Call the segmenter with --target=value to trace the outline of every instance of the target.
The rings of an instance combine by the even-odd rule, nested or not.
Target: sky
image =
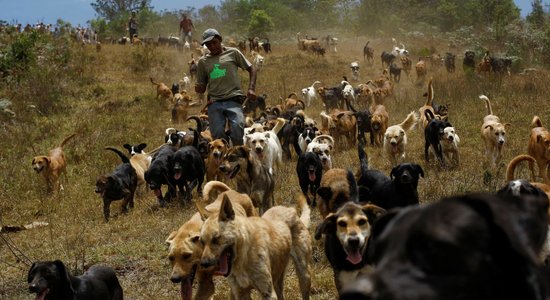
[[[55,24],[58,19],[62,19],[66,22],[70,22],[74,26],[79,25],[86,25],[87,21],[95,18],[96,14],[90,4],[96,1],[91,0],[0,0],[0,20],[4,20],[11,24],[20,23],[24,25],[28,23],[33,24],[41,22],[48,24]],[[156,12],[166,10],[170,11],[184,9],[191,7],[199,8],[208,5],[219,5],[222,0],[152,0],[151,4]],[[531,0],[513,0],[521,10],[521,16],[524,17],[531,11]],[[543,4],[549,4],[550,0],[543,0]]]

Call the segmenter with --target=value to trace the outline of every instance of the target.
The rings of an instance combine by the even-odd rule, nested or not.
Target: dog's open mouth
[[[344,248],[345,251],[347,255],[346,259],[351,263],[355,265],[361,263],[363,258],[362,251],[361,247],[348,245],[348,246]]]
[[[37,293],[37,295],[36,300],[44,300],[46,296],[49,293],[50,289],[48,288],[46,288],[41,291]]]
[[[154,189],[153,191],[155,195],[158,199],[162,199],[162,193],[160,188],[158,189]]]
[[[233,179],[237,174],[240,170],[240,165],[236,165],[233,169],[226,173],[226,177],[227,176],[231,179]]]
[[[41,166],[37,167],[34,167],[34,170],[38,173],[40,173],[43,169],[43,167]]]
[[[231,272],[232,262],[233,256],[233,252],[231,247],[226,247],[223,251],[218,260],[217,270],[215,271],[215,275],[221,275],[225,277],[229,276]]]
[[[311,182],[315,182],[316,178],[315,170],[312,166],[310,169],[309,167],[308,174],[309,179]]]
[[[398,153],[399,151],[399,149],[398,144],[392,144],[391,147],[391,151],[394,153]]]
[[[256,148],[255,152],[260,160],[261,159],[263,158],[263,150],[259,148]]]
[[[197,265],[194,265],[193,267],[190,275],[182,279],[181,284],[180,291],[181,299],[184,300],[191,300],[192,298],[192,286],[194,279],[196,273]]]
[[[183,173],[181,169],[176,169],[178,170],[174,170],[174,178],[175,180],[179,180],[181,177]]]

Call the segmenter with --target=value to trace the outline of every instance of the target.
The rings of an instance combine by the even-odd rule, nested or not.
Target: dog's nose
[[[454,137],[453,136],[449,136],[449,140],[452,141],[454,140]]]
[[[181,278],[182,280],[181,276],[176,275],[172,275],[170,278],[171,282],[176,283],[177,283],[181,282]]]
[[[359,247],[360,240],[359,239],[357,236],[353,236],[353,237],[348,238],[348,244],[350,247],[357,248]]]
[[[214,265],[216,263],[213,260],[209,259],[202,259],[200,263],[201,267],[206,268],[207,268]]]
[[[29,291],[32,293],[38,293],[39,291],[39,289],[37,285],[33,283],[32,283],[30,284],[29,285]]]
[[[220,165],[219,168],[220,171],[225,172],[226,170],[226,169],[225,165]]]

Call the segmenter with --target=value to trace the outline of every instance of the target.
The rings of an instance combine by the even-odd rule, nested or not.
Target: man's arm
[[[255,88],[256,82],[256,69],[252,64],[250,67],[246,69],[249,73],[249,85],[247,93],[247,97],[252,100],[255,100],[256,98]]]

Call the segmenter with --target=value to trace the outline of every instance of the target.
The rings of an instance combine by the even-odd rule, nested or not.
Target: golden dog
[[[305,104],[302,100],[298,99],[296,93],[291,93],[284,102],[284,110],[286,111],[291,109],[296,106],[300,106],[302,108],[300,109],[305,109],[306,105]]]
[[[549,182],[548,172],[548,167],[550,163],[550,132],[546,128],[542,126],[542,122],[538,116],[534,116],[531,124],[532,130],[531,128],[530,140],[528,146],[528,154],[534,157],[538,165],[539,175],[543,180],[543,182]]]
[[[371,120],[372,134],[374,134],[374,140],[376,145],[381,147],[384,139],[384,134],[388,128],[389,116],[386,110],[384,105],[376,105],[373,110]]]
[[[203,250],[202,244],[199,242],[200,232],[203,222],[201,215],[197,212],[176,231],[172,232],[168,237],[166,241],[169,245],[169,252],[168,257],[172,268],[172,272],[170,280],[175,283],[181,283],[181,297],[185,300],[192,300],[192,286],[196,274],[199,284],[197,294],[194,300],[201,299],[209,299],[214,293],[214,288],[213,278],[215,269],[211,268],[204,268],[200,266],[200,262]],[[204,208],[210,212],[217,212],[224,197],[227,197],[231,202],[236,213],[245,216],[257,216],[256,211],[249,197],[245,194],[241,194],[231,189],[226,185],[217,181],[210,181],[203,187],[203,202],[208,203],[212,197],[216,200]]]
[[[284,299],[284,281],[289,258],[292,257],[298,278],[301,292],[303,299],[309,299],[311,284],[310,270],[309,266],[312,252],[310,235],[308,229],[310,221],[310,210],[303,195],[297,199],[301,213],[300,217],[294,208],[276,206],[269,209],[260,217],[244,217],[236,212],[230,200],[224,195],[219,212],[215,213],[207,213],[202,216],[206,219],[201,230],[200,240],[204,247],[200,265],[209,268],[214,266],[216,274],[227,276],[232,294],[232,299],[251,299],[250,295],[251,289],[259,291],[261,299]]]
[[[336,212],[340,206],[351,200],[351,186],[350,182],[355,182],[355,180],[352,173],[340,168],[334,168],[326,171],[323,175],[317,193],[321,199],[318,206],[321,218],[322,220],[331,213]]]
[[[206,173],[207,181],[216,180],[220,181],[224,181],[224,176],[222,172],[221,172],[219,168],[227,151],[229,147],[229,143],[224,139],[217,139],[210,142],[208,146],[209,148],[209,154],[206,165]]]
[[[343,145],[343,137],[347,138],[348,146],[353,146],[356,144],[357,132],[357,120],[353,112],[349,111],[345,111],[343,112],[336,112],[331,115],[333,122],[335,128],[331,130],[331,134],[340,145]]]
[[[64,139],[59,146],[49,151],[49,155],[35,156],[32,161],[32,166],[35,171],[42,174],[46,181],[48,194],[54,191],[58,192],[64,189],[60,181],[60,176],[64,175],[66,180],[66,168],[67,164],[65,156],[63,150],[64,145],[72,138],[77,134],[72,134]]]
[[[487,110],[487,114],[484,118],[481,128],[481,134],[485,147],[485,154],[489,161],[491,167],[495,168],[502,158],[502,152],[505,141],[506,128],[511,125],[507,123],[505,124],[501,123],[499,117],[493,114],[491,104],[489,98],[484,95],[480,95],[479,98],[485,101]]]
[[[181,124],[186,122],[189,110],[190,105],[192,101],[191,97],[185,92],[174,94],[174,100],[175,102],[172,108],[171,113],[171,121],[175,124]]]
[[[402,123],[388,127],[385,132],[384,137],[384,151],[386,155],[389,159],[392,167],[400,163],[404,162],[406,155],[405,148],[407,144],[407,136],[406,132],[413,128],[417,124],[417,119],[416,112],[410,112]]]
[[[419,57],[419,61],[415,64],[415,69],[417,77],[417,81],[419,82],[424,80],[424,79],[427,74],[427,69],[426,62],[420,58]]]
[[[150,80],[153,84],[157,86],[156,91],[156,99],[159,100],[167,100],[171,102],[173,97],[173,94],[171,90],[166,84],[162,83],[158,83],[154,81],[152,77],[151,76]]]

